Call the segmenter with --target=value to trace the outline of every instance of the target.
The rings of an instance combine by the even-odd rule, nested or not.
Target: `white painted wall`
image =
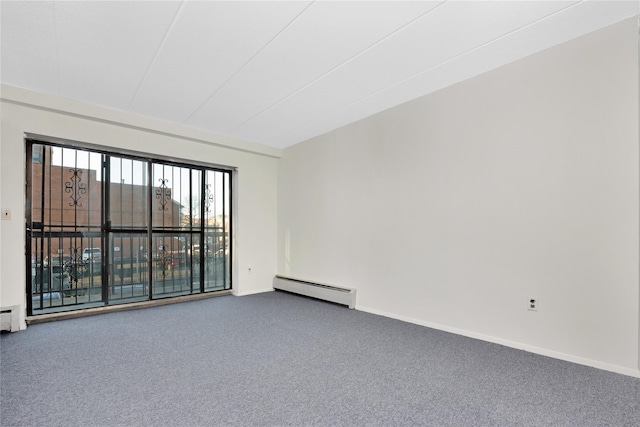
[[[25,172],[25,147],[24,136],[26,132],[102,145],[116,151],[120,148],[148,153],[155,153],[176,159],[193,160],[238,168],[234,190],[237,194],[235,209],[235,251],[234,294],[241,295],[270,290],[277,263],[277,170],[280,151],[250,143],[217,136],[184,127],[87,104],[2,85],[0,181],[1,207],[12,211],[12,220],[0,222],[0,306],[22,306],[21,318],[24,329],[25,287],[25,242],[24,238]]]
[[[639,178],[638,27],[633,18],[284,150],[279,171],[279,274],[357,288],[360,309],[630,375],[638,376],[639,300]],[[529,297],[539,299],[539,312],[527,311]]]

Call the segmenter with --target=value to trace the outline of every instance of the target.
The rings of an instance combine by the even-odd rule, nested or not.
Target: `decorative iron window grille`
[[[27,315],[34,315],[76,308],[83,308],[230,289],[232,285],[231,266],[231,171],[197,165],[183,164],[64,145],[27,139],[27,266]]]
[[[68,170],[72,173],[70,180],[65,183],[65,192],[69,194],[72,201],[69,202],[69,206],[73,206],[82,207],[83,205],[79,201],[86,192],[86,184],[82,182],[82,170],[76,168],[72,168]]]
[[[159,199],[160,210],[168,210],[171,200],[171,189],[167,187],[169,180],[167,179],[159,178],[160,186],[155,191],[155,196],[158,201]]]
[[[212,184],[207,184],[205,187],[205,193],[204,197],[205,201],[205,211],[208,213],[211,209],[211,205],[212,205],[214,201],[214,197],[211,187],[212,189]]]

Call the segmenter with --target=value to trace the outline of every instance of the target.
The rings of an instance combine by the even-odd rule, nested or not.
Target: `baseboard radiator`
[[[10,306],[12,307],[0,308],[0,331],[6,331],[13,332],[19,330],[19,306]]]
[[[345,305],[351,309],[355,309],[356,299],[356,289],[340,287],[292,278],[276,275],[273,280],[273,289],[286,291],[310,297]]]

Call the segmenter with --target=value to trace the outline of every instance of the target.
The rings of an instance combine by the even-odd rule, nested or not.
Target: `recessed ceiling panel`
[[[568,6],[570,2],[448,2],[382,42],[373,50],[366,52],[323,77],[310,86],[260,114],[236,132],[243,138],[255,139],[262,137],[267,140],[316,118],[324,115],[392,86],[397,83],[471,51]],[[413,98],[423,94],[415,92]]]
[[[165,42],[154,61],[131,106],[133,111],[170,120],[184,121],[219,89],[295,17],[308,6],[309,2],[187,2],[181,11]],[[209,127],[218,117],[205,117],[201,123],[202,127]]]
[[[15,1],[1,1],[1,82],[6,84],[189,125],[215,133],[280,147],[291,145],[487,71],[640,13],[639,1],[435,1]]]
[[[484,46],[397,83],[388,88],[320,116],[316,116],[306,122],[275,136],[263,143],[278,147],[285,147],[321,134],[330,129],[335,129],[415,98],[417,94],[427,94],[523,58],[532,54],[581,36],[594,30],[605,27],[637,15],[640,11],[640,3],[636,4],[626,1],[613,2],[587,1],[575,5],[536,22]]]
[[[33,3],[29,2],[1,2],[1,35],[0,41],[1,63],[1,75],[3,83],[15,86],[58,95],[57,74],[57,61],[55,37],[54,3],[50,2]]]
[[[264,143],[275,147],[285,147],[321,134],[328,129],[335,129],[416,98],[416,94],[427,94],[523,58],[532,54],[634,16],[640,14],[640,3],[625,1],[612,2],[594,1],[585,1],[564,9],[547,17],[482,47],[395,84],[385,90],[380,91],[310,120],[275,136]]]
[[[206,126],[212,119],[220,132],[232,132],[236,127],[347,61],[364,50],[374,47],[377,43],[398,29],[437,6],[440,2],[316,2],[302,14],[281,34],[231,80],[203,107],[187,122],[197,126]]]
[[[180,2],[124,2],[108,1],[106,2],[56,2],[56,37],[57,41],[60,95],[121,109],[127,108],[179,7]]]

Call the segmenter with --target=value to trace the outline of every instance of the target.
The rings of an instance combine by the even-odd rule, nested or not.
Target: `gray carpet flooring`
[[[281,292],[239,297],[231,296],[30,326],[26,331],[1,335],[0,424],[6,426],[383,426],[640,426],[640,380],[459,336]]]

